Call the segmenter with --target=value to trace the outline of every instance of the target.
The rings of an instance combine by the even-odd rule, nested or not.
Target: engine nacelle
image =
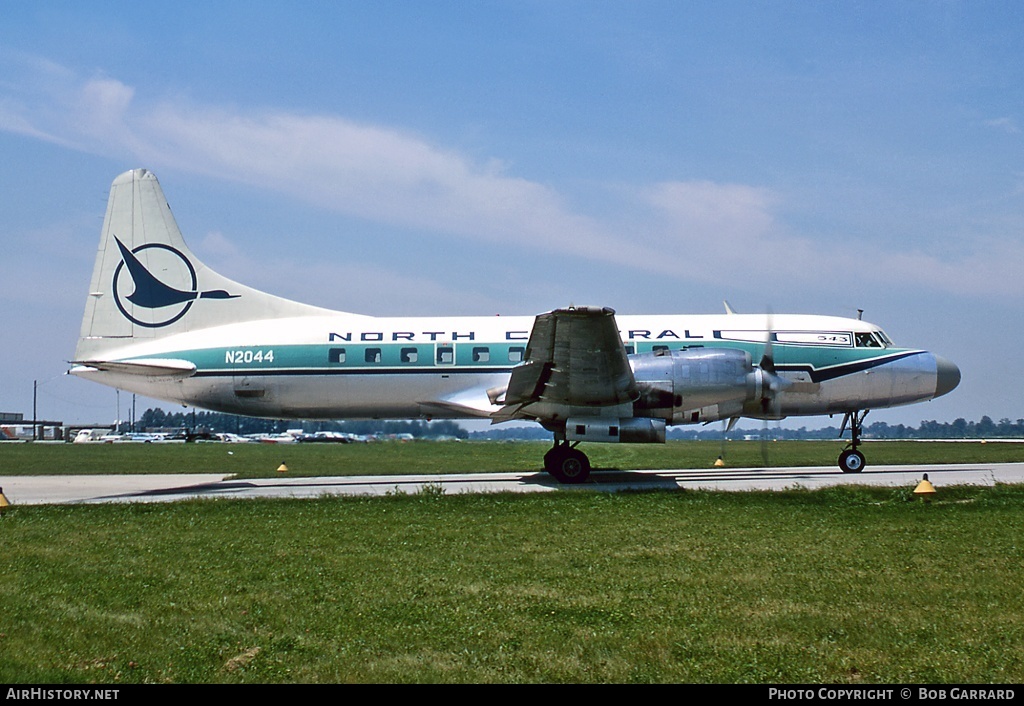
[[[640,392],[640,397],[634,404],[634,414],[638,417],[657,417],[674,424],[708,422],[739,416],[752,405],[759,405],[763,387],[763,372],[753,364],[750,353],[736,349],[715,349],[691,348],[630,356],[630,361]]]

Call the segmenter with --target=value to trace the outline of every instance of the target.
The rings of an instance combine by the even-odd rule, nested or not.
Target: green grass
[[[0,683],[433,682],[1020,683],[1024,676],[1024,486],[947,488],[928,506],[914,499],[909,489],[838,488],[764,493],[671,492],[600,494],[575,491],[536,495],[444,496],[439,487],[409,496],[299,500],[215,500],[146,505],[12,507],[0,519],[5,568],[0,573]],[[39,473],[210,472],[271,476],[283,460],[294,475],[538,470],[545,443],[415,443],[355,445],[0,445],[0,475]],[[863,447],[872,464],[1021,461],[1024,446],[1017,444],[871,442]],[[597,468],[709,467],[723,449],[719,442],[674,442],[661,446],[588,446]],[[778,442],[765,445],[773,465],[832,465],[841,442]],[[761,466],[765,444],[730,441],[724,452],[729,467]]]
[[[340,475],[430,473],[541,470],[543,453],[551,446],[545,442],[419,442],[360,444],[62,444],[0,444],[0,475],[142,473],[229,473],[243,478],[272,476],[283,460],[293,475]],[[644,469],[709,468],[724,450],[721,441],[678,441],[651,445],[588,444],[583,446],[596,468]],[[861,446],[870,464],[999,462],[1024,461],[1024,443],[868,442]],[[832,466],[845,443],[838,441],[732,441],[724,445],[725,460],[730,467],[749,467],[767,465],[780,466]]]
[[[1024,487],[944,488],[941,500],[925,505],[904,489],[838,488],[777,493],[664,492],[619,494],[572,492],[532,495],[445,496],[436,491],[374,499],[202,501],[147,505],[13,507],[0,517],[5,566],[0,575],[0,683],[279,682],[431,682],[1020,683],[1024,678]]]

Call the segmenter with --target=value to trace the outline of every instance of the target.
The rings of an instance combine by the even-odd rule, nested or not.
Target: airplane
[[[955,389],[962,378],[957,365],[928,351],[897,347],[881,328],[858,319],[813,315],[737,314],[727,305],[723,315],[618,315],[608,307],[568,306],[532,316],[384,318],[330,310],[284,299],[234,282],[206,267],[187,247],[156,177],[144,168],[123,173],[113,181],[71,374],[149,397],[236,415],[299,419],[489,419],[493,423],[534,420],[553,434],[553,445],[544,457],[544,469],[561,483],[582,483],[590,477],[590,459],[577,447],[581,442],[664,443],[668,426],[723,421],[730,429],[741,418],[776,420],[791,416],[844,414],[842,436],[849,425],[852,439],[838,458],[842,472],[860,472],[866,463],[859,446],[866,411],[931,400]]]

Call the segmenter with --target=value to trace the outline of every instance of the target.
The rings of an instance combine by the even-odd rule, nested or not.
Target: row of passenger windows
[[[500,364],[508,363],[515,364],[524,361],[525,347],[510,347],[507,352],[501,351],[493,354],[489,346],[473,346],[470,355],[470,361],[475,364],[491,363]],[[340,364],[361,362],[375,365],[383,362],[383,349],[379,347],[367,347],[362,349],[362,361],[352,358],[346,348],[329,348],[328,359],[331,364]],[[856,347],[879,347],[883,348],[893,345],[883,332],[856,334]],[[429,352],[424,352],[419,347],[401,347],[398,360],[403,364],[427,363],[429,359]],[[441,365],[450,365],[454,363],[454,347],[441,345],[434,349],[434,363]],[[670,347],[666,345],[654,345],[651,351],[656,355],[664,355],[669,353]],[[635,354],[635,348],[633,343],[626,343],[626,354]],[[360,351],[355,349],[351,354],[358,356]]]
[[[379,347],[367,347],[362,350],[362,361],[358,360],[359,350],[352,351],[353,358],[346,348],[330,348],[328,352],[329,363],[336,364],[354,363],[358,362],[376,364],[382,363],[384,351]],[[469,357],[472,363],[519,363],[524,360],[525,347],[510,347],[505,356],[500,353],[493,355],[489,346],[473,346]],[[416,347],[402,347],[399,352],[399,361],[403,364],[426,363],[429,359],[429,354]],[[454,363],[454,348],[450,346],[438,346],[435,350],[435,363],[441,365],[450,365]]]
[[[329,363],[333,364],[360,363],[379,364],[383,362],[384,350],[380,347],[368,347],[360,349],[351,350],[344,348],[330,348],[328,352]],[[494,353],[489,346],[472,346],[469,361],[475,364],[492,363],[501,365],[507,363],[516,364],[524,361],[525,347],[510,347],[506,353],[500,350]],[[426,364],[429,360],[429,352],[412,346],[400,348],[398,361],[403,364]],[[450,346],[437,346],[435,350],[435,363],[441,365],[450,365],[454,363],[454,348]],[[654,345],[651,351],[657,355],[667,355],[671,348],[666,345]],[[635,354],[635,345],[626,343],[626,354]]]

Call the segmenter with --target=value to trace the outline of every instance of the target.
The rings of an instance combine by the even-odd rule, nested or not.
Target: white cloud
[[[754,287],[782,281],[818,286],[846,280],[885,286],[895,282],[954,292],[1024,294],[1024,283],[1008,271],[1024,264],[1024,246],[1009,238],[971,251],[963,262],[948,261],[940,252],[902,251],[895,240],[884,250],[859,248],[857,243],[835,244],[794,232],[777,216],[781,196],[763,187],[698,180],[655,183],[620,193],[622,217],[594,217],[571,206],[556,188],[508,173],[498,159],[478,161],[405,130],[360,123],[340,117],[269,110],[251,111],[168,99],[146,102],[134,88],[107,76],[80,79],[52,64],[38,61],[40,80],[24,79],[22,87],[0,86],[0,128],[106,155],[127,154],[151,168],[172,166],[291,195],[323,208],[382,223],[500,243],[554,257],[569,256],[618,264],[633,272],[675,276],[699,282],[720,282],[723,277],[737,277]],[[1015,131],[1009,118],[1000,118],[989,125]]]
[[[85,82],[78,94],[78,104],[74,113],[85,120],[79,124],[79,129],[89,135],[103,140],[106,136],[126,129],[126,115],[134,94],[133,89],[116,80],[105,78],[98,78]]]
[[[773,219],[771,213],[774,197],[767,189],[731,184],[719,184],[708,181],[692,181],[688,182],[669,182],[656,185],[648,194],[648,200],[676,220],[677,225],[695,234],[704,235],[714,232],[723,238],[748,240],[765,233],[771,228]]]
[[[1015,121],[1009,117],[1003,117],[984,121],[986,126],[1000,130],[1010,134],[1018,134],[1020,131]]]
[[[468,299],[457,283],[391,271],[381,267],[348,261],[310,261],[285,252],[274,258],[253,257],[222,233],[216,232],[207,235],[196,249],[207,266],[220,273],[242,283],[279,296],[335,310],[374,315],[436,315],[439,311],[449,315],[470,314],[488,310],[501,311],[502,303],[477,294]]]
[[[339,117],[268,113],[246,116],[219,111],[188,109],[166,103],[139,117],[144,133],[152,137],[147,144],[148,158],[291,194],[323,207],[371,220],[496,241],[518,240],[536,244],[547,250],[578,251],[580,243],[597,246],[610,244],[614,240],[596,221],[567,210],[558,194],[547,186],[502,173],[494,161],[478,165],[461,155],[435,146],[421,138],[397,130],[359,124]]]
[[[653,234],[672,251],[677,251],[687,262],[702,261],[708,264],[727,258],[733,262],[747,262],[753,258],[771,256],[771,251],[779,239],[779,228],[773,213],[775,198],[768,189],[735,184],[720,184],[708,181],[677,182],[660,183],[638,193],[638,198],[651,207],[651,223],[658,224]]]

